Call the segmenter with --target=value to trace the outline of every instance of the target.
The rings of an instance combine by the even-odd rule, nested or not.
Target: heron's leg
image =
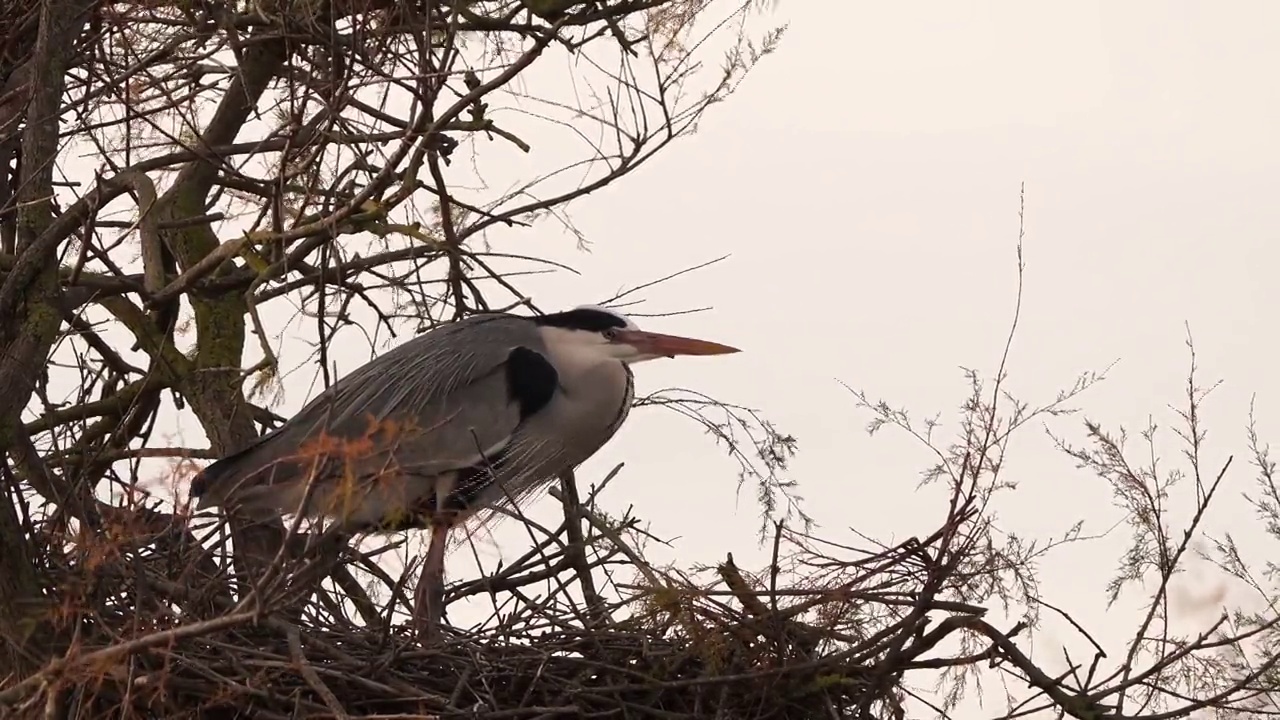
[[[444,559],[450,527],[442,522],[432,524],[429,547],[415,596],[415,619],[419,639],[425,644],[433,643],[436,639],[443,612],[444,580]]]

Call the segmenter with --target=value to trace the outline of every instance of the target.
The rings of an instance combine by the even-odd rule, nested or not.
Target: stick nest
[[[841,547],[838,558],[814,538],[777,527],[772,561],[759,576],[742,571],[729,556],[717,566],[693,573],[653,568],[637,548],[634,522],[609,520],[587,508],[565,503],[567,520],[525,556],[484,578],[453,582],[447,594],[449,612],[475,615],[474,607],[488,608],[489,617],[467,629],[448,626],[439,645],[424,648],[408,631],[406,579],[392,579],[377,559],[405,538],[373,550],[341,544],[290,546],[294,561],[279,561],[241,592],[230,579],[229,559],[209,549],[209,537],[197,538],[189,519],[150,511],[116,509],[103,518],[101,531],[49,544],[48,571],[61,579],[43,616],[54,618],[49,640],[65,650],[24,679],[5,683],[0,706],[11,717],[75,716],[101,718],[377,718],[452,717],[786,718],[903,717],[901,676],[921,652],[902,652],[906,637],[922,638],[927,611],[977,619],[983,608],[933,599],[948,534],[868,553]]]

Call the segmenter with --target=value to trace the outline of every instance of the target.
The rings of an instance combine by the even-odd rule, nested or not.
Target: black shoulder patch
[[[510,399],[518,403],[520,410],[520,419],[523,420],[543,409],[551,400],[558,386],[558,374],[554,366],[541,354],[523,346],[515,348],[509,353],[506,364],[507,389]]]
[[[578,308],[571,310],[532,318],[535,323],[539,325],[597,332],[601,332],[613,328],[627,328],[625,320],[609,312],[587,308]]]

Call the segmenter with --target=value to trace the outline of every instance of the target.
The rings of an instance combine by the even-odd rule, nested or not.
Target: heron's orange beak
[[[737,353],[739,349],[718,343],[696,339],[637,330],[618,330],[615,337],[616,341],[632,346],[639,352],[646,355],[673,357],[677,355],[715,355]]]

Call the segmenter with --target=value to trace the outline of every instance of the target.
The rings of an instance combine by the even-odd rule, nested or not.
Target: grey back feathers
[[[397,347],[346,376],[311,401],[292,419],[246,448],[211,464],[192,482],[191,495],[199,499],[198,506],[235,505],[249,512],[334,516],[352,530],[392,530],[421,526],[445,512],[464,516],[483,506],[515,501],[565,469],[584,461],[609,439],[626,416],[632,397],[631,372],[619,362],[590,363],[571,353],[558,355],[544,342],[546,328],[566,329],[603,322],[630,327],[629,321],[607,312],[580,309],[538,319],[502,314],[477,315],[432,330]],[[578,384],[565,389],[561,372],[574,372]]]

